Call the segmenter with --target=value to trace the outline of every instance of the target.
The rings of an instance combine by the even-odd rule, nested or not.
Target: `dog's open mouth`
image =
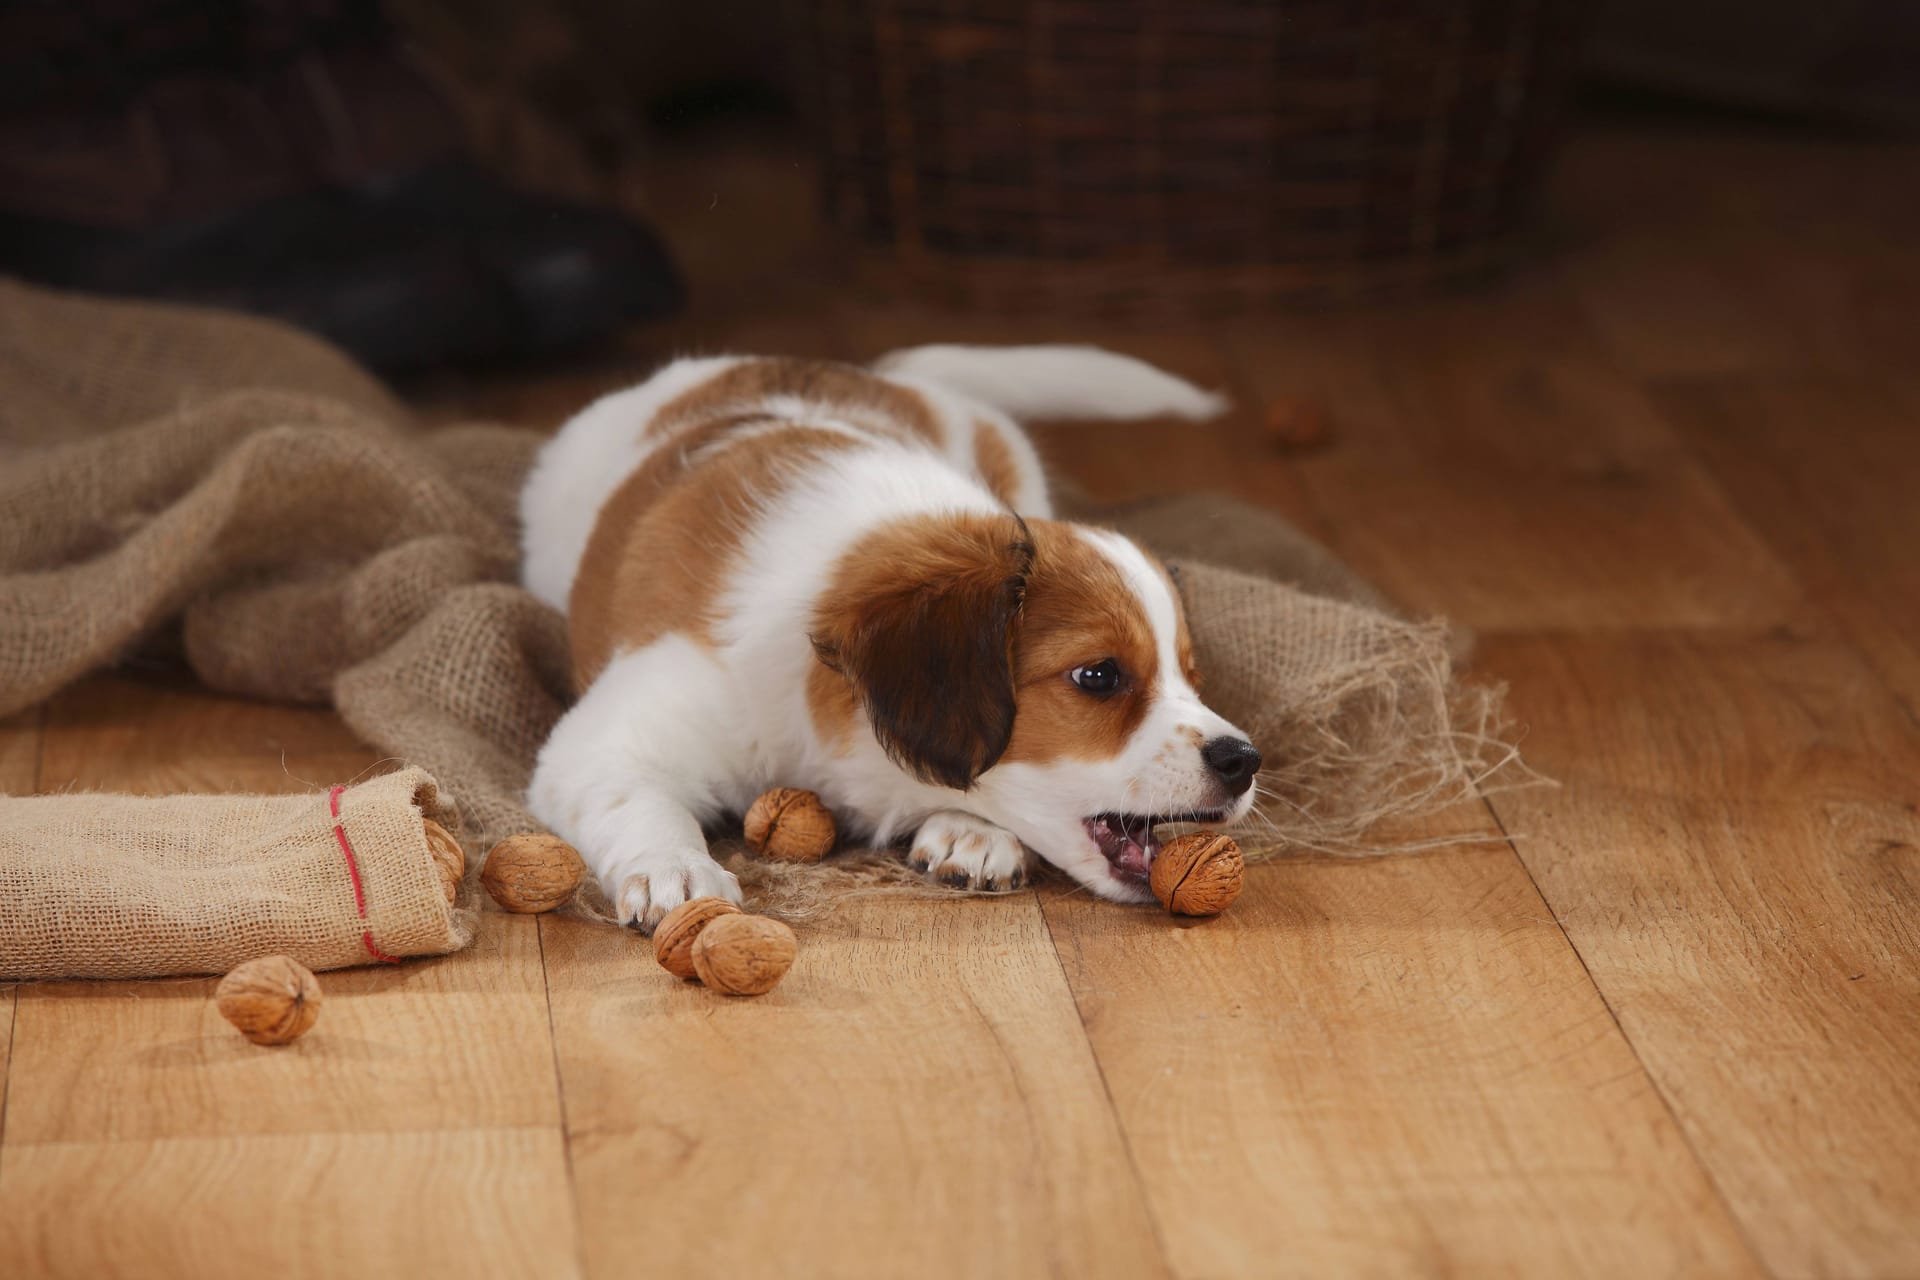
[[[1090,837],[1110,864],[1110,872],[1115,878],[1138,885],[1147,885],[1152,862],[1161,847],[1154,829],[1158,826],[1172,822],[1205,824],[1221,821],[1225,816],[1225,810],[1204,812],[1188,812],[1177,816],[1108,812],[1083,819],[1083,824]]]

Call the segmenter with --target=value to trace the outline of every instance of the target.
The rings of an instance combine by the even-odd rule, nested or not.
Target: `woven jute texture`
[[[424,818],[447,824],[457,819],[426,772],[412,768],[344,788],[336,799],[331,794],[213,797],[194,795],[142,797],[69,794],[0,800],[0,979],[149,977],[222,972],[260,955],[287,954],[316,971],[365,964],[376,958],[439,954],[461,947],[471,935],[472,915],[451,908],[425,843]]]
[[[378,383],[314,340],[266,322],[171,308],[67,298],[0,282],[0,451],[0,572],[0,715],[25,707],[176,628],[191,668],[213,690],[331,705],[389,763],[428,770],[453,810],[472,873],[495,840],[537,827],[521,800],[535,753],[570,697],[565,619],[516,586],[515,493],[541,436],[484,424],[421,431]],[[1268,800],[1246,842],[1255,855],[1294,846],[1365,852],[1378,822],[1463,798],[1511,756],[1494,735],[1497,693],[1453,680],[1443,626],[1403,621],[1327,552],[1267,513],[1215,499],[1181,498],[1092,515],[1165,551],[1178,571],[1211,703],[1255,735],[1272,763],[1261,781]],[[715,851],[738,869],[757,908],[800,916],[857,891],[935,892],[888,855],[857,851],[801,870],[753,862],[727,839]],[[185,968],[220,969],[230,955],[226,941],[184,930],[131,945],[121,926],[88,933],[98,916],[68,915],[59,963],[69,975],[129,973],[121,954],[168,954]],[[43,838],[27,874],[124,897],[98,878],[98,852],[78,837],[66,846]],[[410,872],[391,880],[379,862],[363,871],[370,899],[446,912],[439,888]],[[156,813],[148,801],[85,797],[99,825],[154,839]],[[138,874],[123,891],[153,898],[205,896],[208,877]],[[170,802],[213,831],[226,811],[256,814],[260,800],[199,796]],[[185,906],[156,901],[141,927],[163,932],[192,917]],[[364,962],[359,929],[346,928],[334,963]],[[17,891],[24,902],[69,892],[57,883]],[[18,801],[0,800],[0,829],[16,826]],[[437,946],[457,946],[464,926],[457,913]],[[18,913],[0,918],[0,929],[25,930]]]

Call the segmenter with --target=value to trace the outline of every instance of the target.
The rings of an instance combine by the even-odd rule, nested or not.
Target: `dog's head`
[[[825,669],[839,673],[889,757],[902,769],[925,781],[968,793],[962,805],[1014,832],[1035,852],[1105,897],[1144,901],[1158,824],[1173,821],[1225,823],[1246,815],[1261,757],[1246,736],[1202,703],[1179,595],[1164,566],[1119,534],[1061,522],[968,514],[900,521],[871,535],[840,563],[815,617],[814,643]]]

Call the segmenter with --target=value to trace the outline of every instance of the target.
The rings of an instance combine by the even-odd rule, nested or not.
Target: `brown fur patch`
[[[822,664],[840,677],[846,692],[836,695],[809,681],[809,709],[837,717],[846,698],[858,702],[881,745],[900,766],[928,781],[963,790],[1001,757],[1014,726],[1013,628],[1034,551],[1021,521],[1010,515],[957,514],[919,516],[890,522],[866,535],[842,557],[817,607],[811,634]]]
[[[1011,734],[998,760],[1040,763],[1060,759],[1107,759],[1125,750],[1156,695],[1160,657],[1150,623],[1124,573],[1072,525],[1036,519],[1026,523],[1034,550],[1012,636],[1014,709]],[[865,540],[843,561],[819,609],[824,649],[844,642],[834,638],[874,600],[898,601],[913,592],[915,583],[940,583],[972,575],[1008,526],[986,517],[966,517],[960,522],[975,531],[967,537],[929,537],[934,529],[954,522],[928,518],[894,523]],[[997,675],[975,684],[964,662],[951,661],[920,637],[895,631],[878,646],[886,660],[913,668],[919,687],[962,706],[992,701]],[[822,739],[844,752],[861,730],[861,695],[850,677],[823,665],[810,672],[807,690],[811,718]],[[1104,698],[1084,692],[1068,678],[1072,668],[1109,657],[1119,661],[1128,681],[1119,692]],[[964,629],[991,612],[984,604],[948,615],[951,627]],[[1181,619],[1182,665],[1192,661]],[[974,600],[992,597],[983,589]]]
[[[1016,641],[1017,717],[1004,760],[1040,763],[1064,758],[1108,759],[1122,751],[1145,716],[1155,693],[1159,661],[1151,626],[1138,599],[1119,568],[1070,525],[1052,521],[1030,521],[1036,551]],[[1083,692],[1069,678],[1073,668],[1110,657],[1119,663],[1126,679],[1119,692],[1103,697]]]
[[[823,417],[836,417],[879,436],[943,445],[945,436],[936,411],[920,393],[887,381],[856,366],[836,362],[770,357],[747,359],[695,385],[663,406],[646,428],[647,435],[666,435],[721,416],[749,413],[763,414],[766,401],[772,397],[795,398],[819,409]]]
[[[860,706],[854,688],[847,677],[822,663],[816,663],[809,671],[806,690],[810,718],[818,737],[837,755],[847,754],[859,729]]]
[[[797,426],[728,443],[726,434],[752,421],[751,417],[716,420],[688,429],[682,439],[661,446],[610,498],[598,517],[568,601],[575,688],[584,690],[617,652],[640,648],[669,633],[684,633],[701,644],[712,644],[713,604],[724,590],[754,514],[785,491],[798,467],[832,452],[857,446],[857,441],[841,433]],[[712,446],[718,449],[691,461],[692,454]]]
[[[1176,622],[1176,637],[1175,641],[1176,659],[1189,685],[1198,693],[1202,684],[1202,674],[1195,657],[1191,638],[1182,605],[1176,591],[1175,596]]]
[[[1021,477],[1013,453],[999,429],[989,422],[980,421],[975,424],[974,450],[976,470],[988,489],[1002,502],[1013,505],[1019,490]]]

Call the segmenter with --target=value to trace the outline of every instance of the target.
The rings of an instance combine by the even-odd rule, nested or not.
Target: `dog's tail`
[[[882,357],[874,366],[879,374],[913,376],[966,394],[1017,419],[1126,419],[1172,416],[1195,420],[1213,417],[1227,408],[1227,400],[1138,359],[1086,345],[974,346],[940,344],[903,349]]]

